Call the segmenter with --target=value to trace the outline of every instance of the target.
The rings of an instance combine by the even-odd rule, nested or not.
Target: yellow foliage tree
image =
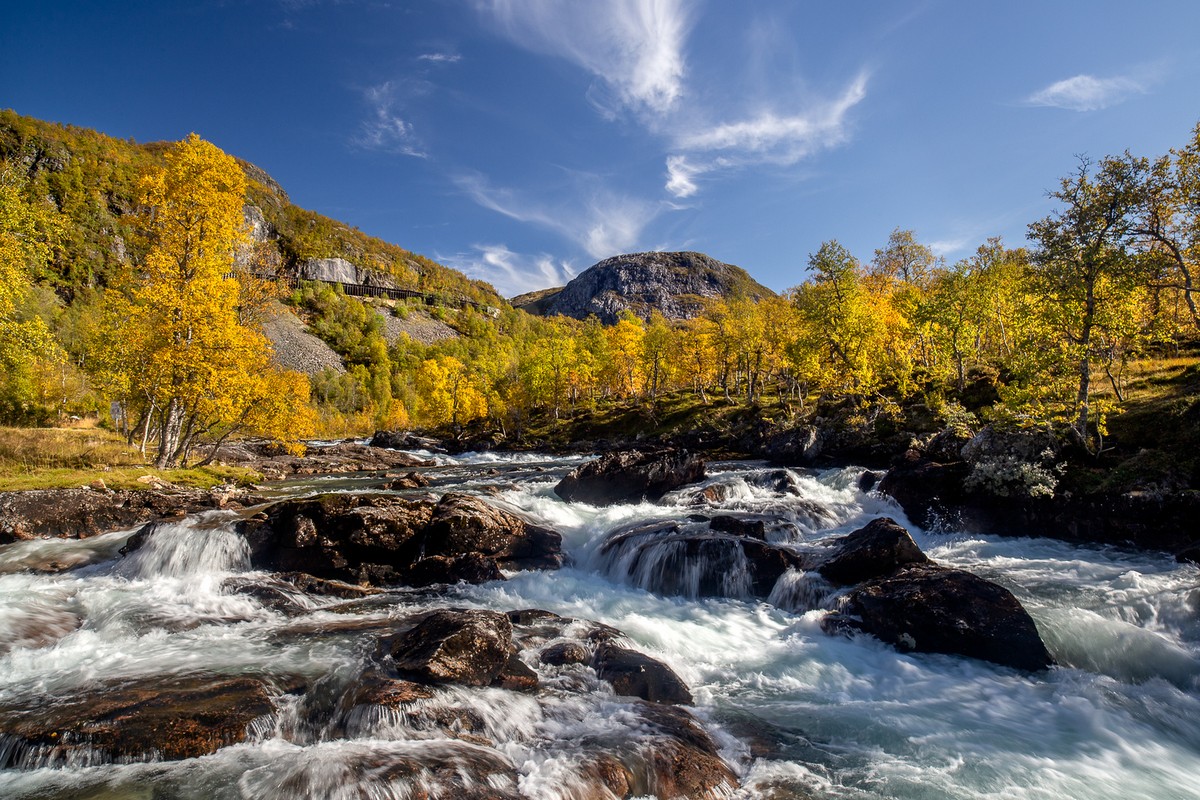
[[[165,167],[148,174],[140,183],[147,251],[140,275],[119,318],[109,320],[115,327],[101,340],[122,343],[120,358],[107,364],[107,381],[141,403],[143,442],[156,427],[158,439],[157,465],[162,468],[186,461],[194,444],[203,438],[220,440],[238,430],[249,430],[290,441],[306,436],[312,422],[306,381],[280,372],[270,365],[270,346],[262,332],[239,322],[239,284],[231,276],[235,249],[243,241],[245,177],[235,160],[194,133],[167,153]]]
[[[435,359],[425,359],[419,367],[416,378],[417,388],[425,404],[425,413],[430,423],[436,425],[449,423],[457,430],[466,422],[486,416],[488,409],[484,388],[460,359],[450,356],[443,356]]]
[[[39,358],[51,357],[56,354],[57,347],[43,320],[36,316],[22,316],[20,312],[29,295],[33,270],[45,265],[50,259],[55,241],[61,233],[62,224],[57,212],[48,206],[27,201],[23,195],[24,181],[16,170],[5,164],[0,166],[0,364],[8,373]]]

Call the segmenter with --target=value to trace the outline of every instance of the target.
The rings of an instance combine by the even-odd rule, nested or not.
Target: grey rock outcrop
[[[614,324],[621,312],[629,310],[646,320],[654,309],[669,319],[686,319],[695,317],[703,310],[703,300],[730,296],[738,293],[757,299],[774,295],[771,291],[754,281],[743,269],[695,252],[649,252],[616,256],[599,262],[576,277],[556,294],[538,293],[536,305],[530,305],[530,310],[548,315],[561,315],[582,319],[594,314],[605,324]]]
[[[358,267],[344,258],[336,257],[332,258],[309,259],[301,261],[296,265],[296,275],[300,280],[319,281],[334,283],[355,284],[386,288],[397,288],[394,282],[377,272]]]

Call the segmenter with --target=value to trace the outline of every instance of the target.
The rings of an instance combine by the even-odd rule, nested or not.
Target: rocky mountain
[[[68,299],[81,289],[106,285],[140,257],[136,215],[137,180],[161,162],[170,142],[141,143],[114,138],[90,129],[42,121],[0,109],[0,161],[9,163],[29,177],[29,191],[53,200],[66,219],[67,230],[48,273],[36,276]],[[245,214],[253,244],[241,254],[240,261],[258,271],[306,280],[336,281],[397,288],[498,306],[503,303],[491,286],[396,245],[365,234],[354,227],[294,205],[284,190],[267,172],[248,162],[240,161],[248,180]]]
[[[628,310],[646,320],[654,309],[669,319],[687,319],[700,315],[706,301],[742,295],[755,300],[774,295],[772,291],[753,280],[745,270],[696,252],[649,252],[616,256],[599,262],[571,280],[565,287],[530,293],[512,299],[513,306],[540,315],[560,315],[582,319],[594,314],[605,324],[614,324],[622,312]]]

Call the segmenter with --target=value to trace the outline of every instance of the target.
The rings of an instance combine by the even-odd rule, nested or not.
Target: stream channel
[[[569,564],[558,571],[512,573],[507,580],[427,592],[398,591],[360,603],[306,596],[303,615],[286,614],[230,588],[230,577],[254,578],[232,512],[212,512],[160,527],[141,550],[124,558],[118,551],[132,530],[87,539],[20,542],[0,548],[0,704],[84,696],[117,682],[202,672],[231,676],[298,676],[335,694],[355,680],[379,624],[427,608],[541,609],[618,628],[642,651],[670,665],[691,686],[695,713],[742,784],[729,797],[1082,799],[1159,800],[1200,796],[1200,569],[1162,554],[1075,545],[1047,538],[1006,538],[916,529],[889,498],[857,488],[862,470],[782,471],[758,462],[712,462],[705,482],[670,494],[661,502],[596,507],[561,501],[551,490],[582,458],[505,454],[427,455],[438,465],[420,469],[433,483],[404,497],[462,490],[562,534]],[[766,515],[768,540],[803,548],[886,515],[900,521],[930,558],[997,582],[1012,591],[1029,611],[1058,667],[1032,674],[956,656],[903,653],[868,636],[827,635],[819,622],[837,600],[825,586],[792,574],[766,601],[696,597],[685,570],[669,578],[675,593],[661,591],[663,577],[644,561],[630,576],[625,563],[600,552],[608,534],[649,518],[686,521],[700,509],[704,514]],[[330,726],[281,688],[270,714],[255,722],[246,741],[195,759],[114,763],[89,756],[26,758],[0,772],[0,798],[398,798],[438,796],[437,788],[385,769],[390,758],[446,745],[445,735],[415,728],[396,715],[363,714]],[[580,741],[635,741],[642,730],[628,703],[578,665],[574,671],[535,665],[544,688],[534,697],[490,688],[448,687],[433,701],[471,708],[481,736],[516,769],[515,793],[532,798],[571,798]],[[354,475],[270,487],[279,496],[377,490],[382,476]],[[52,575],[27,569],[49,560],[80,565]],[[571,679],[573,692],[554,689]]]

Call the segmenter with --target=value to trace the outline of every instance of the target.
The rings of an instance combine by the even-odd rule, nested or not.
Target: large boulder
[[[683,450],[669,448],[662,450],[631,450],[608,453],[571,471],[554,489],[556,495],[569,502],[582,502],[601,506],[647,500],[656,501],[672,490],[700,480],[705,476],[705,463],[701,458]]]
[[[1045,669],[1053,663],[1032,619],[1011,592],[996,584],[967,572],[927,563],[909,563],[892,574],[862,583],[845,596],[839,613],[826,617],[825,628],[832,631],[861,630],[906,651],[962,655],[1029,671]]]
[[[300,690],[302,682],[288,679],[276,687],[261,678],[206,675],[156,677],[132,683],[108,682],[84,693],[31,698],[0,704],[0,733],[11,738],[11,745],[0,749],[0,768],[78,764],[80,759],[110,761],[178,760],[210,754],[222,747],[245,741],[250,723],[274,713],[273,697],[283,692]]]
[[[487,686],[497,680],[505,670],[514,651],[512,639],[512,625],[505,613],[483,610],[438,610],[418,616],[411,628],[396,637],[389,648],[396,669],[402,677],[424,683],[451,683],[475,686]]]
[[[862,528],[834,540],[831,544],[829,555],[817,566],[817,570],[827,579],[835,584],[848,585],[891,574],[905,564],[924,563],[930,561],[906,530],[890,518],[882,517],[874,520]]]
[[[447,494],[439,502],[406,500],[392,495],[333,494],[277,503],[264,515],[240,524],[239,529],[250,545],[251,564],[256,568],[282,572],[302,572],[318,577],[368,585],[400,585],[421,586],[462,581],[474,583],[502,579],[500,569],[556,568],[562,564],[561,537],[555,532],[528,523],[514,515],[466,495]]]
[[[591,664],[601,679],[609,682],[618,695],[638,697],[649,702],[671,704],[691,704],[694,700],[685,682],[667,665],[642,653],[621,646],[611,641],[603,641],[596,648]]]

